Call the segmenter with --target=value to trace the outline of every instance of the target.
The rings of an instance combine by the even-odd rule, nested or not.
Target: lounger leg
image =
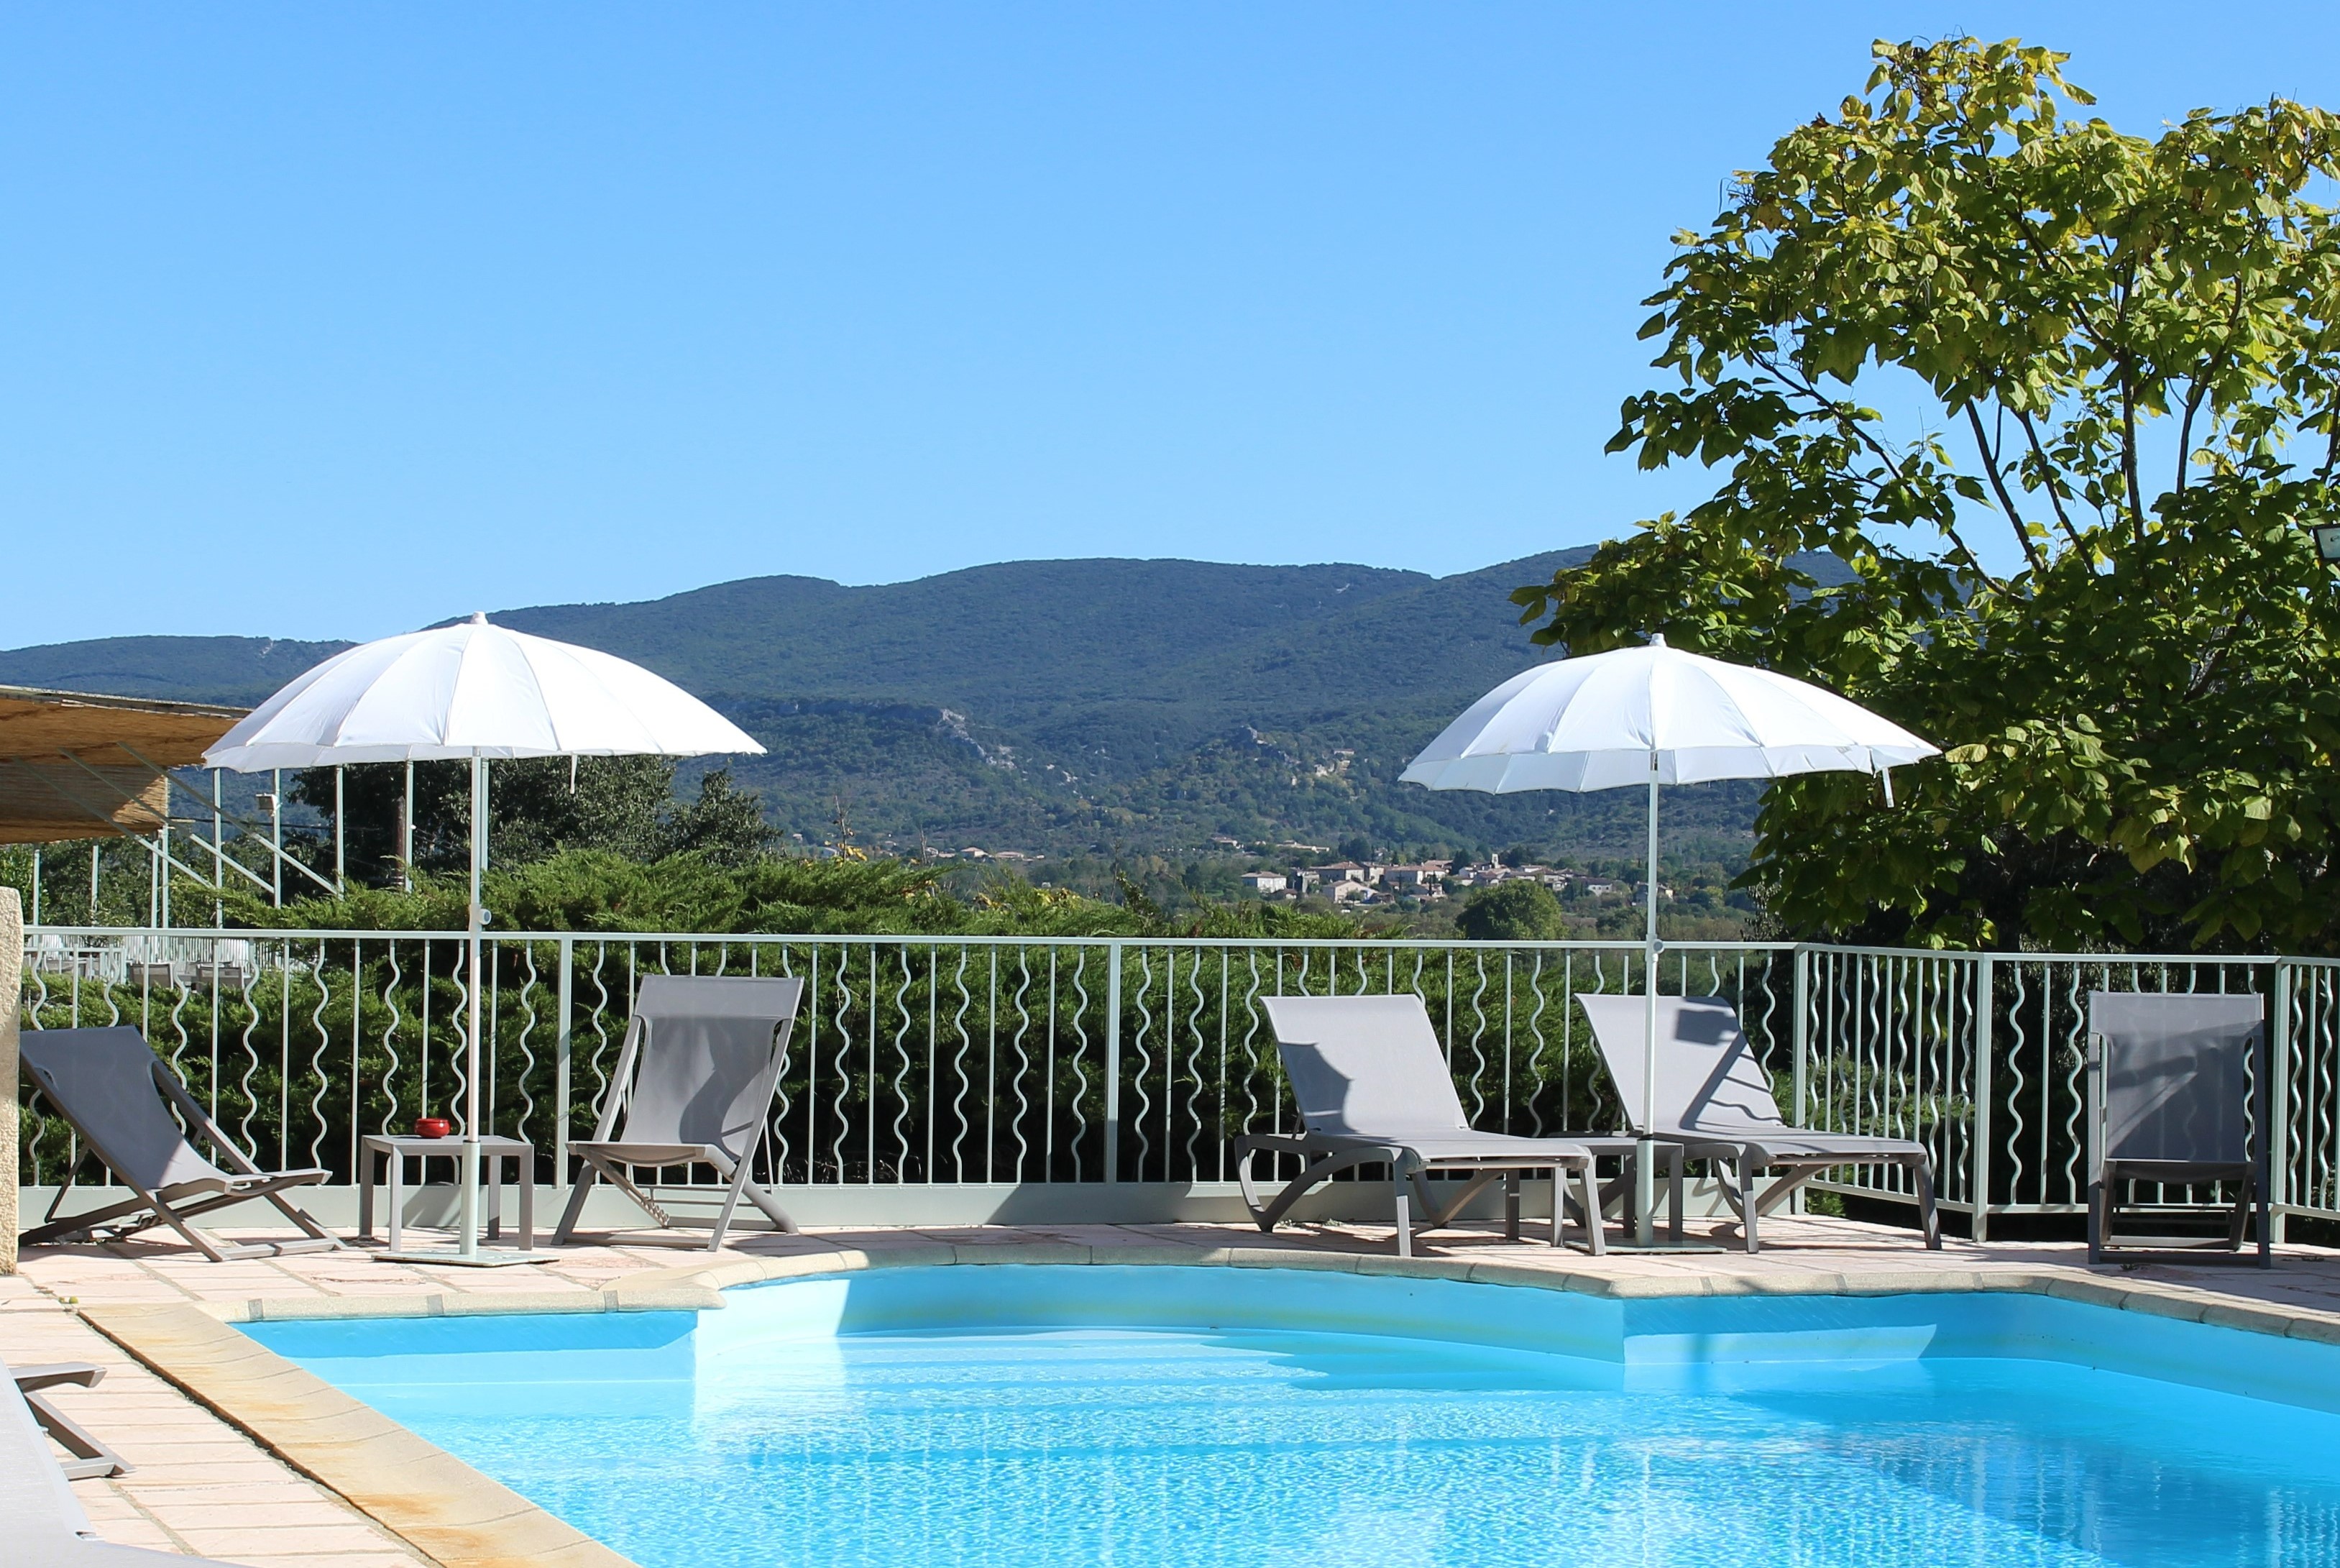
[[[589,1160],[582,1163],[570,1196],[555,1232],[552,1245],[569,1245],[590,1193],[598,1177],[598,1170]]]
[[[1398,1176],[1393,1178],[1396,1251],[1399,1257],[1411,1257],[1413,1254],[1411,1230],[1410,1199],[1403,1176]]]
[[[1733,1174],[1738,1188],[1740,1207],[1743,1222],[1746,1250],[1750,1256],[1760,1252],[1759,1216],[1755,1191],[1756,1172],[1752,1160],[1742,1156]]]
[[[44,1391],[59,1384],[90,1387],[103,1380],[103,1369],[79,1363],[26,1366],[14,1370],[13,1379],[39,1425],[76,1458],[59,1466],[67,1480],[101,1478],[131,1472],[135,1468],[54,1404]]]
[[[1517,1242],[1521,1237],[1522,1173],[1515,1170],[1507,1174],[1505,1183],[1505,1234],[1507,1241]],[[1558,1190],[1559,1183],[1556,1176],[1554,1190]]]
[[[1676,1144],[1668,1148],[1670,1218],[1671,1239],[1679,1245],[1685,1239],[1686,1210],[1683,1166],[1684,1158],[1682,1147]]]
[[[2100,1179],[2090,1184],[2088,1196],[2087,1260],[2092,1265],[2103,1263],[2109,1226],[2107,1183]]]
[[[719,1251],[749,1174],[749,1166],[741,1161],[732,1172],[726,1173],[731,1177],[725,1198],[706,1249],[711,1253]]]
[[[1913,1176],[1919,1196],[1921,1224],[1927,1249],[1938,1252],[1942,1245],[1939,1217],[1931,1174],[1930,1159],[1921,1158],[1913,1162]]]
[[[1583,1193],[1589,1254],[1597,1256],[1605,1255],[1605,1226],[1598,1193],[1597,1179],[1591,1159],[1587,1159],[1581,1168],[1581,1180]],[[1555,1242],[1559,1238],[1555,1226]]]
[[[742,1188],[743,1194],[773,1225],[777,1231],[787,1234],[798,1234],[799,1227],[763,1185],[751,1180]]]
[[[1245,1202],[1255,1222],[1264,1233],[1271,1233],[1291,1208],[1307,1194],[1342,1170],[1357,1165],[1386,1163],[1387,1156],[1378,1152],[1367,1153],[1350,1152],[1326,1156],[1305,1166],[1270,1203],[1261,1206],[1245,1181]],[[1239,1179],[1247,1173],[1247,1163],[1254,1151],[1245,1150],[1244,1164],[1238,1166]],[[1403,1178],[1393,1174],[1393,1180],[1402,1183]]]
[[[374,1240],[373,1225],[374,1199],[378,1154],[373,1150],[362,1147],[359,1163],[360,1176],[358,1239],[367,1242]]]
[[[2250,1183],[2246,1182],[2236,1197],[2230,1219],[2228,1246],[2230,1250],[2240,1252],[2247,1225],[2252,1195]]]

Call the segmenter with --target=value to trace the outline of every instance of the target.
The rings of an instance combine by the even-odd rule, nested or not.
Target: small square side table
[[[464,1141],[458,1136],[431,1138],[412,1136],[374,1135],[361,1139],[359,1228],[361,1239],[372,1240],[377,1161],[387,1161],[387,1245],[393,1254],[400,1250],[402,1213],[402,1177],[404,1158],[450,1157],[458,1163],[458,1184]],[[486,1236],[495,1239],[501,1233],[501,1192],[503,1161],[512,1161],[519,1195],[519,1248],[523,1251],[533,1251],[533,1146],[523,1139],[483,1135],[478,1144],[487,1174]]]

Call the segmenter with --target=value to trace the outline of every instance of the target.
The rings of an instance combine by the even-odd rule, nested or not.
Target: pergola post
[[[23,912],[17,889],[0,888],[0,1275],[13,1275],[17,1268],[19,1203],[18,1018],[22,992],[21,965],[24,948]]]

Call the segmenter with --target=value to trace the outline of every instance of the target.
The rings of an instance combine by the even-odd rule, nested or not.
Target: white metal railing
[[[1474,1125],[1525,1134],[1615,1129],[1623,1119],[1573,994],[1641,989],[1641,944],[554,933],[488,937],[486,1101],[491,1129],[526,1138],[542,1151],[544,1180],[567,1179],[567,1146],[598,1117],[639,978],[650,973],[792,974],[808,982],[764,1154],[765,1178],[793,1186],[905,1188],[1004,1184],[1226,1183],[1234,1136],[1288,1127],[1293,1116],[1258,998],[1274,995],[1414,991],[1427,1001]],[[1790,944],[1680,943],[1666,948],[1660,988],[1730,998],[1794,1120],[1811,1126],[1919,1138],[1934,1151],[1940,1200],[1987,1233],[1990,1215],[2078,1213],[2086,1198],[2080,1134],[2087,996],[2093,989],[2256,991],[2269,996],[2277,1212],[2340,1217],[2340,963],[2317,959],[1957,953]],[[461,932],[134,930],[45,927],[27,932],[25,1027],[134,1024],[255,1159],[352,1171],[359,1136],[461,1109]],[[19,1170],[28,1185],[57,1182],[78,1156],[69,1127],[29,1097]],[[1892,1201],[1915,1201],[1898,1169],[1842,1170],[1825,1188]]]

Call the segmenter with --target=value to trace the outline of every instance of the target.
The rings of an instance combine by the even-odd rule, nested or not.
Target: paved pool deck
[[[897,1263],[1189,1262],[1445,1275],[1615,1295],[1773,1293],[1871,1294],[1950,1289],[2036,1289],[2141,1310],[2340,1343],[2340,1251],[2287,1245],[2273,1269],[2166,1264],[2089,1267],[2077,1243],[1946,1243],[1929,1254],[1908,1231],[1813,1216],[1767,1221],[1765,1252],[1589,1255],[1492,1232],[1437,1233],[1411,1263],[1394,1258],[1387,1227],[1303,1225],[1266,1237],[1249,1226],[1190,1225],[830,1229],[797,1236],[739,1234],[717,1255],[689,1235],[634,1231],[592,1245],[544,1250],[544,1263],[494,1271],[380,1261],[370,1249],[212,1264],[173,1241],[30,1250],[17,1276],[0,1278],[0,1355],[13,1364],[83,1359],[107,1369],[101,1385],[56,1396],[137,1468],[130,1474],[73,1487],[106,1540],[266,1568],[389,1568],[513,1562],[621,1562],[608,1553],[517,1547],[508,1521],[502,1547],[471,1549],[367,1493],[362,1471],[337,1471],[292,1444],[274,1442],[301,1469],[149,1368],[94,1325],[233,1322],[262,1317],[692,1305],[713,1286],[778,1275]],[[407,1245],[443,1245],[444,1238],[420,1232]],[[340,1476],[339,1491],[310,1476]]]

